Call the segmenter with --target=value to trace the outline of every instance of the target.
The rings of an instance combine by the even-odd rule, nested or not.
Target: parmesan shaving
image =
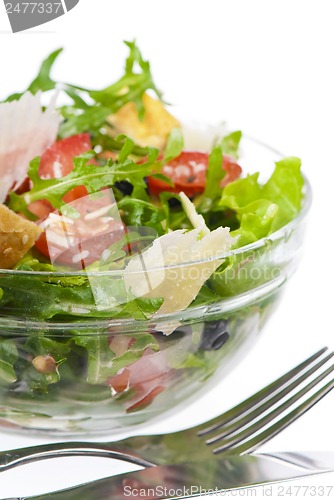
[[[209,228],[206,225],[204,217],[200,214],[197,213],[195,206],[187,196],[184,192],[180,192],[179,194],[181,201],[182,206],[189,220],[194,228],[202,228],[202,234],[209,234],[210,232]]]
[[[195,298],[205,282],[219,266],[223,263],[224,259],[216,257],[230,250],[235,240],[229,233],[229,228],[218,228],[200,239],[203,227],[186,232],[179,230],[164,235],[156,239],[148,250],[130,260],[125,270],[125,285],[128,293],[135,297],[160,298],[165,299],[157,314],[168,314],[186,309]]]
[[[44,152],[56,139],[61,117],[54,109],[54,102],[43,112],[41,106],[41,92],[34,95],[28,92],[22,96],[20,100],[0,104],[0,203],[4,202],[9,191],[13,186],[18,187],[26,178],[30,161]]]

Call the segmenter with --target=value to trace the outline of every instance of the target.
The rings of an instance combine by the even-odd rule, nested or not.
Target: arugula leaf
[[[30,84],[26,90],[35,95],[39,90],[43,92],[55,89],[57,84],[50,76],[51,69],[52,69],[55,62],[58,57],[63,50],[64,49],[60,48],[50,54],[42,63],[39,71],[36,77]],[[22,96],[24,92],[20,93],[16,93],[9,96],[6,100],[8,102],[15,100],[17,100]]]
[[[14,269],[18,270],[27,271],[34,271],[41,272],[39,271],[50,272],[55,272],[55,269],[53,265],[49,263],[40,262],[37,258],[35,258],[33,254],[33,250],[31,250],[15,265]]]
[[[73,340],[76,344],[86,349],[88,355],[88,359],[87,382],[91,384],[99,384],[105,382],[110,375],[111,377],[111,370],[113,359],[113,354],[109,347],[109,337],[106,335],[99,334],[92,336],[86,336],[84,335],[75,337]]]
[[[171,361],[171,365],[176,369],[196,370],[197,374],[197,378],[202,381],[209,379],[214,374],[221,363],[222,353],[221,355],[221,350],[213,351],[206,351],[198,350],[196,353],[188,352],[176,359]]]
[[[126,104],[130,102],[134,102],[137,108],[139,116],[142,120],[144,116],[145,111],[142,100],[143,94],[149,89],[155,92],[158,98],[161,99],[161,94],[154,83],[150,68],[150,63],[144,60],[140,51],[135,42],[124,42],[130,50],[125,66],[125,74],[115,83],[101,90],[88,90],[73,85],[63,84],[65,91],[73,101],[73,107],[65,107],[61,109],[65,121],[61,126],[59,135],[63,138],[90,130],[91,133],[97,133],[105,123],[109,115],[115,113]],[[86,100],[82,99],[83,92],[94,101],[92,105],[88,105]]]
[[[68,341],[65,336],[62,342],[58,340],[53,340],[43,335],[30,335],[24,345],[25,351],[31,354],[35,357],[41,355],[48,355],[52,356],[57,364],[63,361],[67,356],[71,350]]]
[[[34,358],[38,356],[52,356],[58,366],[58,367],[67,360],[67,357],[71,350],[68,339],[64,338],[53,340],[41,334],[39,335],[30,335],[25,343],[22,347],[22,349]],[[33,365],[30,360],[23,365],[24,372],[23,377],[27,383],[31,390],[46,394],[49,391],[48,386],[59,382],[61,378],[60,373],[58,369],[54,371],[46,373],[39,372]],[[20,359],[21,366],[24,358]]]
[[[49,391],[49,385],[58,383],[60,380],[60,376],[58,371],[51,372],[47,373],[42,373],[35,369],[35,368],[30,362],[26,367],[24,371],[21,375],[21,377],[32,391],[37,392],[41,394],[47,394]]]
[[[42,63],[41,67],[37,76],[31,83],[28,88],[31,93],[35,94],[39,91],[43,91],[53,90],[57,85],[55,81],[50,77],[50,73],[56,60],[63,50],[64,49],[60,48],[50,54]]]
[[[94,101],[104,106],[109,108],[113,114],[126,104],[132,101],[136,104],[139,116],[142,120],[144,116],[144,109],[142,101],[142,96],[146,90],[150,89],[154,91],[159,98],[161,98],[161,94],[154,84],[150,68],[149,62],[144,60],[140,51],[134,40],[133,42],[123,42],[129,47],[130,52],[125,65],[125,75],[115,83],[99,91],[90,91],[89,94]]]
[[[116,152],[122,150],[124,145],[124,141],[119,138],[125,136],[119,136],[115,138],[100,132],[93,135],[92,142],[94,146],[98,145],[103,150],[110,151],[114,151]],[[135,143],[132,150],[132,154],[141,157],[149,155],[149,147],[142,147],[136,144]]]
[[[144,178],[152,172],[156,168],[155,161],[159,153],[157,149],[153,148],[149,148],[149,154],[146,162],[141,164],[136,163],[127,157],[131,150],[130,145],[134,143],[129,139],[127,139],[119,156],[123,162],[110,160],[104,166],[93,167],[87,163],[93,158],[93,153],[86,153],[73,159],[74,167],[72,171],[67,175],[63,177],[51,179],[40,179],[38,172],[40,160],[37,158],[31,162],[28,174],[34,185],[31,190],[21,195],[11,193],[8,205],[13,211],[26,213],[28,205],[33,202],[39,200],[44,199],[49,201],[55,209],[60,209],[64,204],[62,200],[66,193],[78,186],[85,185],[89,194],[95,193],[103,188],[112,187],[116,182],[125,181],[129,182],[134,186],[133,195],[142,198],[146,196],[146,184]]]
[[[0,309],[7,315],[15,315],[19,313],[28,319],[41,320],[51,319],[56,316],[75,322],[78,316],[82,321],[86,318],[117,318],[130,317],[139,320],[147,320],[159,309],[163,301],[162,299],[153,299],[139,298],[126,303],[119,303],[115,305],[115,301],[111,301],[110,307],[98,308],[96,302],[88,276],[82,275],[68,277],[64,276],[43,276],[25,274],[0,277],[0,286],[3,290],[3,295],[0,301]],[[97,277],[93,283],[95,289],[99,286],[105,290],[104,282],[105,278],[110,288],[110,279],[104,276]]]
[[[65,120],[60,126],[59,135],[60,138],[65,138],[88,131],[92,133],[98,132],[107,118],[111,113],[110,109],[99,105],[92,105],[80,112],[74,108],[62,108],[61,112]]]
[[[18,358],[18,353],[17,348],[13,340],[2,340],[0,343],[0,381],[9,384],[13,383],[17,380],[17,376],[14,367],[14,365]]]
[[[130,50],[125,66],[125,74],[113,84],[101,90],[94,90],[52,79],[50,75],[54,64],[63,49],[59,49],[53,52],[43,61],[37,76],[25,90],[34,93],[40,91],[44,92],[58,88],[64,92],[72,101],[71,105],[67,105],[60,108],[60,112],[65,120],[60,126],[59,137],[63,138],[84,132],[98,133],[107,120],[108,116],[116,112],[127,103],[134,102],[138,110],[139,117],[143,119],[145,111],[142,100],[142,96],[148,90],[152,90],[160,100],[162,95],[154,83],[149,62],[145,61],[135,41],[131,42],[124,42]],[[8,97],[7,101],[18,100],[24,93],[16,93]]]
[[[119,317],[132,318],[139,321],[144,320],[150,319],[154,313],[156,313],[160,308],[163,302],[162,298],[150,298],[140,297],[142,298],[137,298],[132,301],[128,302],[122,309],[119,314],[114,317]]]
[[[86,310],[88,316],[96,314],[94,310],[95,306],[94,298],[90,286],[86,283],[82,284],[80,276],[76,287],[73,282],[70,287],[61,282],[49,283],[47,277],[45,281],[39,276],[24,275],[12,276],[7,279],[1,280],[1,286],[4,292],[3,296],[0,302],[0,308],[8,314],[16,315],[18,311],[26,317],[38,320],[49,319],[57,315],[74,316],[76,310],[81,311]]]
[[[220,296],[206,284],[204,284],[200,290],[198,294],[194,300],[191,304],[191,307],[197,307],[201,305],[210,304],[219,300]]]
[[[118,202],[118,208],[123,211],[122,219],[126,226],[139,226],[137,227],[147,226],[155,230],[159,236],[165,233],[165,229],[161,223],[166,219],[166,215],[165,210],[147,201],[127,196]]]
[[[179,194],[166,191],[161,193],[160,193],[159,197],[165,214],[166,214],[166,226],[165,231],[179,229],[181,227],[185,229],[192,229],[193,227],[181,203],[181,200]]]

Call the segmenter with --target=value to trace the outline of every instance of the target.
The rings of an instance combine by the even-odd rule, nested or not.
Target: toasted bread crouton
[[[36,224],[21,217],[4,205],[0,205],[0,269],[12,269],[18,261],[23,257],[34,244],[37,239],[42,232],[42,229]]]
[[[124,106],[116,113],[108,118],[109,123],[114,127],[117,133],[123,133],[130,136],[141,146],[153,146],[162,149],[165,147],[168,136],[173,129],[181,127],[179,121],[168,112],[160,101],[152,98],[147,94],[143,94],[143,102],[145,110],[145,114],[143,120],[139,120],[137,109],[133,102],[129,103]]]

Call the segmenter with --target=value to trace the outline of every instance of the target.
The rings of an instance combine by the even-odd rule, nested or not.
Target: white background
[[[79,5],[68,14],[46,25],[22,34],[11,35],[2,2],[0,8],[0,98],[25,87],[35,74],[41,59],[54,49],[63,45],[66,49],[55,70],[56,77],[97,88],[107,84],[120,75],[125,54],[121,40],[136,38],[145,55],[151,62],[156,82],[165,93],[165,98],[200,119],[212,121],[226,120],[232,128],[237,127],[286,153],[300,156],[315,193],[304,259],[289,286],[279,310],[266,329],[261,339],[245,361],[211,393],[175,417],[150,427],[157,432],[183,427],[206,419],[239,401],[323,345],[334,346],[333,309],[333,227],[334,169],[332,152],[334,103],[333,92],[334,9],[332,0],[282,0],[278,1],[258,0],[165,0],[80,0]],[[86,480],[109,475],[116,465],[106,460],[67,459],[56,464],[45,463],[22,468],[0,475],[0,498],[44,492],[69,485],[76,480]],[[334,451],[333,419],[334,415],[334,394],[330,394],[304,417],[266,446],[265,450],[304,449],[325,449]],[[44,441],[31,437],[0,434],[0,448],[5,449]],[[299,481],[298,485],[334,485],[334,473],[316,479]]]

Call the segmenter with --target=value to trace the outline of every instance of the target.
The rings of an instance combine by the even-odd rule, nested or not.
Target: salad
[[[58,412],[49,408],[72,387],[85,386],[89,401],[100,393],[104,403],[122,405],[129,414],[145,408],[175,380],[175,374],[187,369],[204,369],[206,376],[214,371],[220,359],[216,352],[223,346],[241,315],[233,320],[220,317],[207,325],[194,344],[194,327],[186,343],[180,337],[180,321],[168,321],[169,316],[240,294],[265,282],[263,275],[256,278],[234,272],[252,265],[240,249],[265,239],[297,217],[302,207],[304,180],[300,171],[301,161],[295,157],[283,158],[274,165],[272,175],[261,183],[258,172],[246,174],[239,159],[242,137],[240,130],[215,136],[210,151],[186,149],[183,124],[168,109],[152,77],[150,65],[143,57],[135,42],[126,42],[129,51],[124,74],[118,81],[99,91],[52,79],[52,68],[62,50],[55,51],[44,60],[37,76],[24,92],[13,94],[0,104],[0,292],[0,315],[3,325],[0,342],[0,414],[5,421],[19,422],[18,414],[32,415],[37,401],[49,404],[47,417]],[[132,324],[129,330],[102,325],[101,320]],[[165,354],[170,349],[188,354],[177,363]],[[265,254],[265,245],[258,250]]]

